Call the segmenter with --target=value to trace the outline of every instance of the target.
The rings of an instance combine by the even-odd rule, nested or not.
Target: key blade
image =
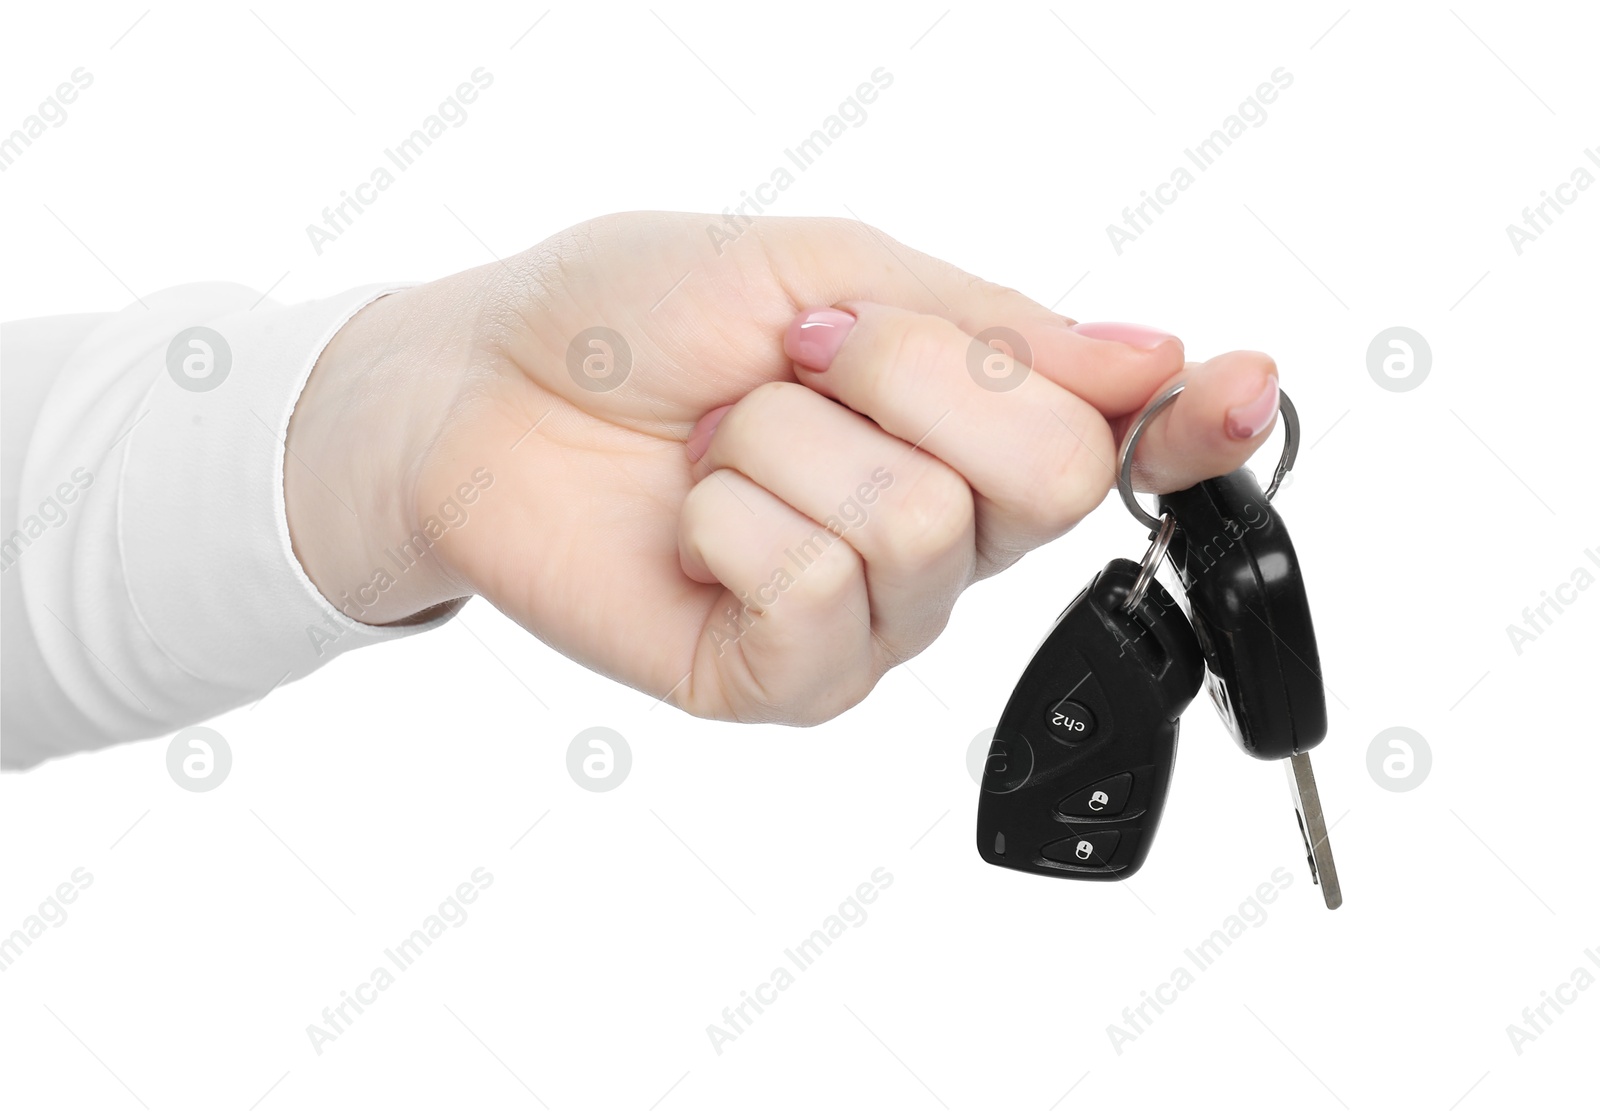
[[[1305,846],[1314,882],[1320,883],[1327,909],[1336,909],[1342,904],[1342,895],[1328,837],[1326,824],[1309,755],[1303,752],[1285,760],[1298,823]]]

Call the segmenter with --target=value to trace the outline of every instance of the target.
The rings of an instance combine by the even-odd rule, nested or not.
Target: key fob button
[[[1089,708],[1077,701],[1063,698],[1047,714],[1047,730],[1053,738],[1066,743],[1076,743],[1084,741],[1093,735],[1096,726],[1094,717]]]
[[[1057,809],[1062,815],[1076,817],[1114,816],[1122,811],[1126,804],[1132,787],[1133,776],[1130,772],[1111,776],[1081,789],[1060,802]]]
[[[1011,734],[1003,735],[997,734],[991,742],[983,773],[982,790],[996,794],[1009,793],[1021,787],[1030,777],[1033,769],[1034,758],[1031,746],[1022,736]]]
[[[1103,867],[1109,865],[1114,856],[1121,834],[1115,830],[1104,830],[1065,838],[1045,845],[1040,853],[1043,858],[1060,863]]]

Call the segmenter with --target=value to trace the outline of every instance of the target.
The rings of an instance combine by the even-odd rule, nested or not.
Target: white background
[[[480,602],[442,631],[354,654],[213,724],[233,744],[234,771],[213,793],[186,793],[167,776],[164,740],[76,757],[2,780],[0,927],[9,932],[80,865],[95,881],[0,979],[1,1092],[8,1115],[413,1115],[608,1114],[712,1115],[1154,1113],[1206,1103],[1237,1116],[1591,1111],[1600,986],[1585,990],[1519,1057],[1506,1029],[1581,967],[1600,979],[1593,795],[1600,774],[1592,712],[1600,590],[1588,590],[1518,653],[1506,629],[1581,566],[1600,576],[1594,444],[1596,188],[1518,256],[1505,229],[1600,147],[1591,16],[1577,6],[1195,5],[669,7],[265,4],[43,6],[6,14],[0,129],[10,131],[80,65],[94,84],[3,176],[4,318],[112,308],[182,281],[235,279],[289,303],[375,280],[432,278],[529,245],[586,216],[634,208],[718,211],[755,187],[878,66],[894,84],[778,203],[779,213],[853,216],[1079,318],[1147,321],[1182,335],[1192,358],[1243,346],[1273,353],[1306,427],[1299,469],[1277,503],[1293,530],[1316,614],[1333,729],[1314,757],[1348,901],[1330,914],[1308,879],[1281,768],[1245,757],[1201,698],[1189,712],[1164,827],[1147,867],[1125,887],[1062,882],[992,869],[974,853],[968,744],[992,724],[1045,626],[1095,569],[1145,542],[1114,498],[1077,531],[963,597],[946,635],[843,718],[808,731],[704,724],[565,662]],[[319,257],[304,230],[480,65],[495,81],[454,128]],[[1104,230],[1280,66],[1293,86],[1145,235],[1116,255]],[[305,1031],[480,865],[494,886],[321,1057]],[[720,1057],[705,1031],[880,866],[894,885]],[[1279,867],[1294,884],[1120,1056],[1106,1030],[1170,974]],[[594,724],[626,736],[634,769],[614,792],[588,793],[567,776],[568,742]],[[1434,366],[1417,390],[1392,393],[1368,375],[1368,343],[1397,323],[1423,332]],[[1413,792],[1388,792],[1368,773],[1369,742],[1399,724],[1431,744],[1433,770]]]

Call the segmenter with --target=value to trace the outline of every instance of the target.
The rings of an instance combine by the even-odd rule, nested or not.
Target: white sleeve
[[[236,284],[201,284],[168,289],[116,314],[6,324],[0,356],[6,465],[0,562],[4,585],[0,761],[6,769],[29,767],[50,757],[176,730],[263,696],[284,682],[306,675],[343,651],[432,628],[454,612],[417,625],[368,626],[346,616],[319,594],[293,553],[284,509],[284,441],[292,411],[323,347],[355,311],[396,286],[374,286],[295,306],[281,307]]]

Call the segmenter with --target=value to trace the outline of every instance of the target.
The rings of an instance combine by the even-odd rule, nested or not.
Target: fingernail
[[[724,416],[732,406],[722,406],[707,413],[696,423],[686,441],[686,449],[690,462],[696,462],[702,458],[708,449],[716,429]]]
[[[1142,349],[1154,349],[1169,340],[1177,340],[1177,336],[1155,328],[1132,323],[1098,322],[1094,323],[1079,323],[1071,328],[1076,333],[1092,339],[1120,342]]]
[[[1241,440],[1250,439],[1269,426],[1278,412],[1279,402],[1279,386],[1277,374],[1269,374],[1266,386],[1250,403],[1231,408],[1226,415],[1226,428],[1230,437]]]
[[[785,335],[785,352],[794,362],[811,370],[822,372],[828,369],[847,335],[856,322],[855,316],[848,312],[831,308],[824,308],[805,312],[792,322]]]

